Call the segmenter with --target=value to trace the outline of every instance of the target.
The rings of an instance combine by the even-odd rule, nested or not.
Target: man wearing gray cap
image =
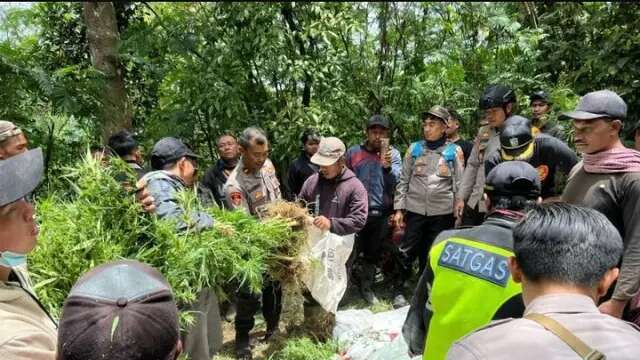
[[[39,185],[43,175],[43,157],[40,149],[34,149],[14,156],[6,160],[0,161],[0,359],[23,360],[51,360],[55,359],[56,341],[56,324],[38,300],[21,271],[15,269],[25,265],[27,255],[35,246],[38,233],[33,205],[24,199]]]
[[[21,153],[27,151],[28,142],[22,130],[13,123],[8,121],[0,120],[0,160],[3,160]]]
[[[627,105],[619,95],[608,89],[589,93],[582,97],[575,110],[564,114],[573,120],[576,149],[583,154],[583,161],[573,168],[562,196],[563,201],[592,208],[601,212],[614,224],[623,240],[624,244],[620,273],[611,298],[600,305],[600,311],[621,318],[626,305],[640,290],[640,152],[624,147],[620,139],[620,135],[627,112]]]

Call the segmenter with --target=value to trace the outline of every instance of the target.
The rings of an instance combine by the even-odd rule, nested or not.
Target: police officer
[[[531,94],[529,97],[532,114],[534,136],[539,133],[543,133],[561,140],[566,141],[563,127],[550,119],[551,113],[551,109],[553,104],[549,95],[542,89]]]
[[[527,217],[513,229],[514,256],[509,258],[509,267],[513,281],[522,284],[522,294],[526,307],[523,318],[497,321],[477,330],[454,344],[447,355],[447,359],[457,360],[506,359],[532,360],[537,359],[600,359],[625,360],[637,359],[640,340],[640,329],[634,325],[599,312],[596,303],[606,292],[618,274],[617,264],[623,251],[623,242],[616,229],[604,215],[595,210],[561,203],[555,203],[535,207],[527,213]]]
[[[398,282],[398,287],[410,277],[412,265],[415,259],[419,258],[420,269],[421,273],[426,264],[428,250],[433,240],[442,231],[454,226],[453,206],[455,189],[459,186],[460,178],[464,168],[464,156],[461,148],[453,143],[448,143],[446,139],[447,122],[450,116],[445,107],[435,106],[422,115],[424,140],[412,143],[404,157],[400,179],[396,188],[394,203],[395,214],[394,220],[398,225],[406,220],[406,231],[400,245],[401,261],[403,269],[403,281]],[[404,299],[395,299],[394,302],[400,303]]]
[[[519,160],[527,162],[535,167],[538,171],[542,186],[541,195],[543,199],[559,196],[564,188],[562,179],[566,179],[574,165],[579,161],[576,155],[564,142],[556,138],[543,134],[534,138],[532,134],[531,122],[522,116],[514,115],[505,121],[500,137],[500,149],[489,155],[485,163],[485,173],[487,174],[499,163],[512,160]]]
[[[512,227],[524,217],[524,211],[539,200],[540,184],[537,172],[531,165],[520,161],[512,161],[499,164],[488,174],[485,189],[485,197],[489,214],[482,225],[466,229],[445,231],[438,236],[429,253],[429,262],[418,284],[403,331],[412,353],[419,354],[424,349],[424,359],[444,359],[448,349],[453,342],[472,330],[487,323],[492,319],[521,315],[523,309],[520,286],[511,280],[507,260],[512,254]]]
[[[231,209],[243,209],[254,216],[259,217],[265,205],[282,198],[279,184],[274,166],[268,158],[269,143],[265,133],[261,129],[250,127],[243,131],[238,140],[240,147],[241,158],[238,164],[229,176],[224,188],[227,206]],[[252,359],[249,334],[254,326],[255,321],[254,317],[260,305],[260,298],[262,298],[262,309],[267,327],[265,341],[270,339],[277,329],[281,311],[282,290],[279,283],[269,281],[265,279],[262,294],[253,293],[248,289],[243,287],[238,290],[237,297],[237,313],[235,319],[236,341],[236,355],[238,359]]]
[[[466,165],[460,188],[456,195],[455,213],[458,221],[465,225],[479,225],[483,221],[486,210],[482,201],[483,190],[485,179],[484,164],[485,156],[494,152],[499,146],[499,134],[505,119],[512,115],[515,109],[516,97],[515,92],[506,85],[489,85],[484,91],[479,100],[479,108],[483,113],[481,127],[475,140],[474,145]]]

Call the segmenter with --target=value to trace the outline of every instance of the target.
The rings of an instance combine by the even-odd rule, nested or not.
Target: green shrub
[[[290,241],[298,236],[284,220],[269,220],[259,221],[242,211],[232,212],[214,208],[203,210],[193,191],[183,191],[179,197],[186,214],[195,209],[209,212],[215,219],[215,228],[197,233],[191,230],[177,235],[173,221],[161,221],[144,213],[131,195],[114,179],[113,175],[131,170],[121,160],[113,160],[105,167],[88,156],[75,167],[68,169],[69,190],[52,194],[38,201],[37,212],[42,224],[38,247],[29,258],[29,267],[39,298],[56,317],[69,291],[80,275],[97,265],[117,259],[137,259],[160,270],[173,288],[176,301],[181,304],[192,302],[203,287],[215,287],[221,292],[225,285],[244,285],[256,290],[261,288],[263,273],[280,265],[278,252]]]

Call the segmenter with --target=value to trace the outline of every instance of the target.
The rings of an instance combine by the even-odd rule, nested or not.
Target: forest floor
[[[280,330],[268,344],[261,341],[265,333],[265,322],[260,312],[256,319],[256,325],[252,333],[253,357],[257,360],[267,360],[272,359],[274,354],[283,349],[290,339],[301,337],[305,335],[299,328],[302,321],[303,308],[301,296],[289,294],[286,290],[283,296],[283,312],[281,318]],[[392,304],[394,296],[393,289],[394,277],[385,279],[382,275],[378,273],[374,287],[374,291],[380,301],[374,305],[369,305],[360,295],[357,285],[349,286],[341,302],[338,310],[357,309],[368,309],[374,313],[393,310]],[[234,342],[235,332],[233,322],[223,321],[223,350],[212,360],[229,360],[234,359]],[[417,277],[411,281],[407,289],[413,289],[417,281]],[[412,294],[405,290],[405,297],[409,300]]]

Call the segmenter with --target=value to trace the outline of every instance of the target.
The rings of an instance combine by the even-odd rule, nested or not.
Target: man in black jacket
[[[306,129],[301,137],[302,147],[303,150],[299,156],[290,166],[288,173],[287,185],[289,192],[287,195],[287,200],[294,200],[295,198],[300,192],[305,181],[312,175],[318,172],[319,168],[318,166],[310,161],[311,157],[318,151],[320,137],[314,129]]]
[[[226,182],[229,175],[236,166],[240,155],[239,149],[236,137],[230,134],[224,134],[217,140],[217,151],[220,157],[216,164],[209,168],[206,172],[201,183],[201,185],[211,191],[216,202],[219,207],[225,207],[225,194],[223,190],[223,187]]]

